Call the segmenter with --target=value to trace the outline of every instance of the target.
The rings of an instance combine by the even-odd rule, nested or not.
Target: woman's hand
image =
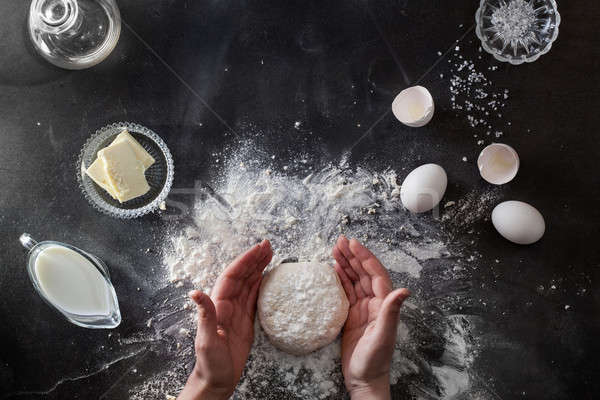
[[[350,303],[349,315],[344,327],[342,339],[342,369],[346,387],[353,399],[390,399],[390,378],[389,374],[396,336],[400,308],[403,302],[410,294],[407,289],[399,289],[392,291],[392,283],[386,270],[373,254],[355,239],[349,240],[342,235],[334,246],[333,255],[336,261],[335,267]]]
[[[265,240],[238,257],[221,273],[214,286],[211,297],[199,291],[190,291],[190,296],[198,306],[198,324],[195,342],[196,360],[195,367],[178,399],[183,400],[200,399],[204,400],[227,399],[231,396],[242,374],[254,338],[254,321],[258,292],[262,277],[262,272],[272,259],[272,251],[269,242]]]

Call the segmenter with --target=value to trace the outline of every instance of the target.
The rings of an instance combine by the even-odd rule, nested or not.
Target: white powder
[[[291,256],[303,260],[331,262],[331,250],[339,234],[357,238],[373,251],[390,271],[394,287],[409,287],[414,293],[403,309],[392,366],[392,383],[413,394],[436,393],[443,399],[469,390],[470,342],[468,319],[451,313],[441,314],[434,301],[440,295],[430,283],[440,279],[463,279],[463,269],[456,265],[459,250],[443,227],[462,230],[468,208],[474,215],[478,207],[466,205],[461,198],[437,220],[428,215],[412,215],[404,210],[397,195],[399,188],[394,170],[373,173],[362,168],[352,169],[343,162],[311,173],[307,170],[300,178],[280,173],[269,156],[257,161],[254,146],[246,146],[226,162],[224,172],[214,188],[218,196],[200,195],[194,202],[193,222],[173,236],[164,258],[171,282],[194,287],[209,292],[219,274],[234,257],[263,238],[271,240],[274,250],[273,265]],[[296,398],[342,398],[344,392],[340,364],[340,340],[306,356],[293,356],[277,350],[268,340],[256,322],[256,337],[245,372],[233,398],[252,399],[274,396]],[[192,309],[180,308],[183,312],[166,326],[151,325],[160,332],[177,338],[176,354],[180,365],[185,357],[188,363],[193,363],[193,341],[178,334],[182,327],[191,328],[195,317]],[[175,387],[172,375],[157,374],[145,387],[181,388],[186,379],[184,373]],[[141,398],[154,392],[136,388],[136,397]],[[460,297],[447,292],[440,294],[458,302]],[[292,168],[307,164],[305,156],[301,162],[287,164]],[[480,214],[469,216],[471,221],[481,219]],[[453,309],[444,299],[444,311]],[[169,385],[159,385],[164,380],[169,380]]]
[[[401,204],[399,198],[392,193],[399,189],[394,171],[388,170],[381,174],[373,174],[363,169],[352,171],[345,166],[329,167],[300,179],[279,174],[269,169],[251,168],[232,162],[233,167],[225,177],[219,194],[230,206],[223,206],[222,201],[212,198],[197,202],[193,226],[186,228],[182,234],[173,238],[173,251],[168,254],[165,260],[169,268],[171,280],[189,279],[202,290],[209,291],[220,273],[237,255],[264,238],[270,239],[275,253],[273,265],[286,258],[293,257],[301,260],[322,261],[331,261],[331,251],[336,238],[342,233],[363,240],[368,240],[390,269],[417,277],[422,266],[404,249],[408,247],[414,252],[424,245],[423,251],[440,250],[444,245],[432,239],[422,244],[408,240],[398,241],[395,237],[407,219],[394,218],[390,212],[397,214]],[[376,218],[371,210],[386,214]],[[381,223],[396,226],[381,227]]]
[[[448,223],[449,231],[454,232],[461,229],[465,230],[470,226],[482,220],[490,219],[491,209],[500,201],[502,188],[496,186],[485,190],[473,189],[456,202],[453,207],[445,208],[444,213],[441,220]]]
[[[262,393],[284,393],[301,398],[328,398],[332,395],[340,394],[343,386],[343,379],[340,367],[340,339],[306,356],[295,356],[281,351],[273,347],[257,322],[255,326],[255,340],[244,375],[236,391],[235,398],[248,399],[267,398]]]

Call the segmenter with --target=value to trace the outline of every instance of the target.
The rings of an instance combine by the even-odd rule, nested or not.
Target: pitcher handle
[[[27,233],[23,233],[19,238],[20,243],[29,251],[33,249],[38,243],[38,242],[33,239],[30,234]]]

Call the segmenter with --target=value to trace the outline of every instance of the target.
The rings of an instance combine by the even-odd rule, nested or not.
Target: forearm
[[[352,400],[390,400],[391,398],[390,391],[389,376],[385,376],[379,379],[375,382],[373,382],[362,384],[358,384],[353,387],[349,388],[349,393]]]

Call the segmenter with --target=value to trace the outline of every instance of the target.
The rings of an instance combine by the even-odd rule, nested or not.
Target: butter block
[[[110,146],[112,146],[117,143],[124,142],[128,142],[131,146],[134,152],[136,157],[143,165],[145,170],[148,168],[156,161],[131,134],[127,130],[123,130],[113,141]]]
[[[143,164],[136,156],[135,150],[128,140],[124,140],[119,142],[114,143],[98,152],[98,158],[104,162],[104,167],[106,179],[116,197],[121,203],[143,195],[148,192],[150,188],[146,180],[144,173],[145,169]]]
[[[88,168],[85,172],[92,180],[106,191],[115,199],[118,199],[107,180],[106,173],[105,175],[104,161],[99,158],[97,158]]]

